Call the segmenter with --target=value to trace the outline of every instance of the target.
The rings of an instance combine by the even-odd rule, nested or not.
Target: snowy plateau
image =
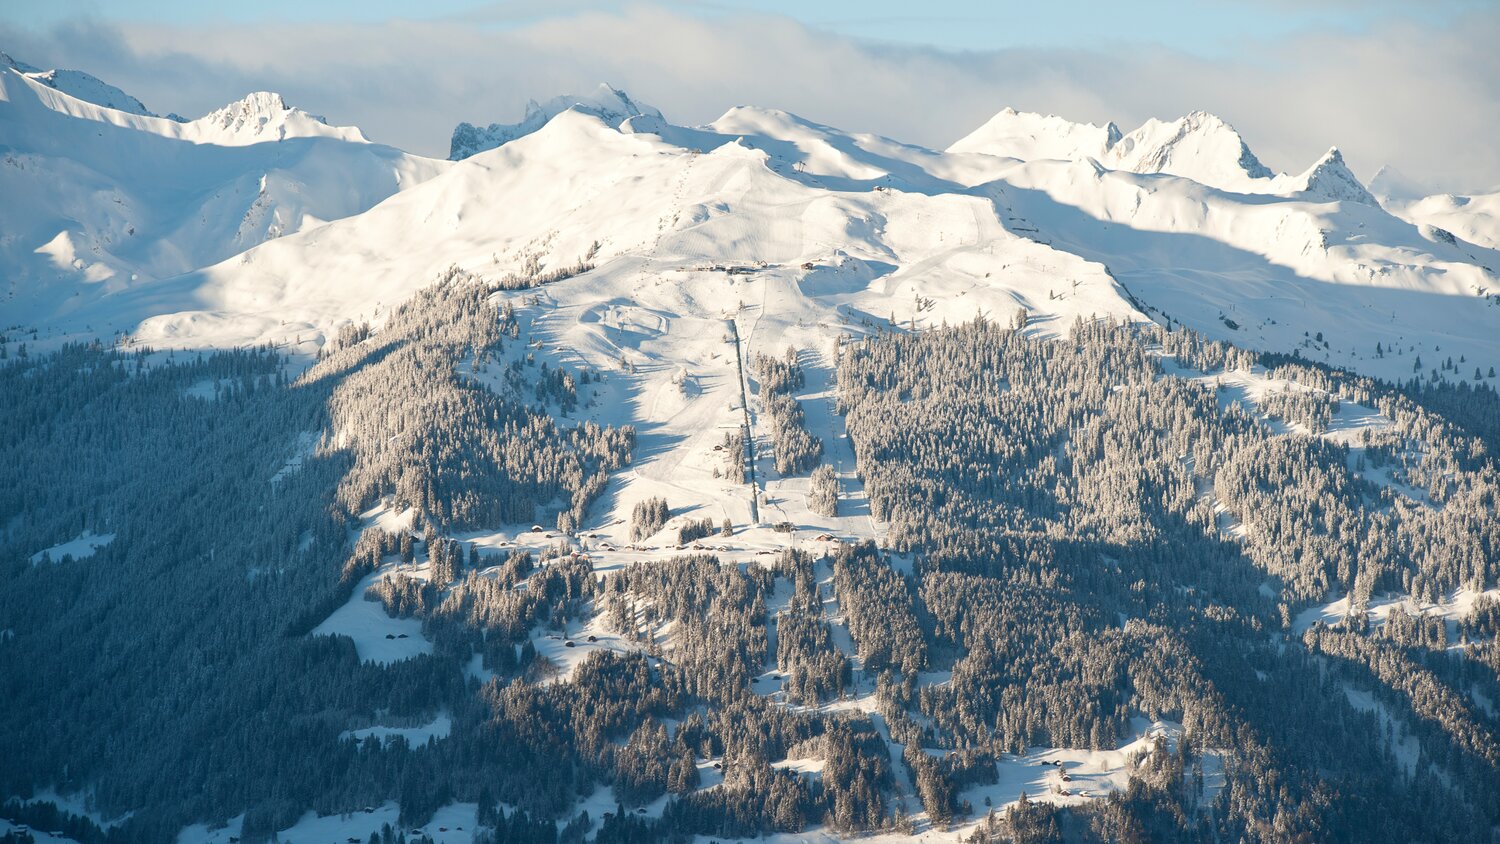
[[[1500,382],[1500,194],[1416,196],[1355,176],[1338,148],[1288,173],[1271,170],[1227,121],[1203,111],[1126,130],[1005,109],[943,150],[843,130],[772,108],[735,106],[709,124],[688,126],[612,87],[531,103],[520,122],[457,126],[450,161],[409,154],[259,91],[196,119],[157,116],[131,95],[80,71],[39,69],[0,53],[0,361],[112,353],[126,391],[156,368],[199,366],[161,394],[179,418],[245,413],[270,389],[330,391],[317,409],[258,423],[254,454],[225,457],[229,497],[287,534],[204,594],[200,619],[149,629],[155,583],[239,554],[228,540],[191,540],[193,527],[145,531],[83,492],[55,500],[77,512],[31,531],[27,508],[0,495],[3,576],[31,591],[0,601],[0,668],[67,635],[76,595],[138,553],[173,560],[95,609],[131,641],[170,637],[231,601],[288,602],[286,583],[329,583],[326,594],[223,633],[262,641],[270,659],[345,686],[300,699],[258,679],[232,646],[154,643],[197,689],[231,683],[264,711],[274,742],[241,737],[225,755],[266,757],[193,798],[79,776],[36,755],[122,753],[104,734],[88,746],[21,738],[0,747],[31,755],[0,765],[0,837],[30,825],[37,841],[174,840],[386,841],[641,840],[670,827],[685,841],[1010,840],[994,828],[1007,811],[1082,836],[1091,806],[1126,806],[1167,770],[1189,826],[1277,796],[1243,790],[1252,755],[1148,670],[1129,668],[1130,694],[1084,701],[1090,670],[1060,671],[1054,696],[982,726],[1017,739],[979,749],[969,702],[936,719],[928,710],[972,694],[1011,654],[967,611],[914,610],[921,665],[871,646],[876,589],[858,585],[862,547],[878,554],[880,587],[933,602],[977,569],[940,571],[932,561],[967,545],[890,502],[902,474],[865,435],[885,408],[847,392],[849,348],[901,342],[984,322],[1015,328],[1020,341],[1071,347],[1081,326],[1180,332],[1245,353],[1220,360],[1153,344],[1140,363],[1225,418],[1224,450],[1252,441],[1335,474],[1352,513],[1407,542],[1406,519],[1489,543],[1463,519],[1492,498],[1494,469],[1477,429],[1448,455],[1412,433],[1448,429],[1351,383],[1458,391]],[[1282,480],[1203,469],[1200,445],[1174,441],[1170,468],[1075,491],[1176,502],[1219,553],[1255,559],[1237,583],[1260,604],[1211,606],[1254,632],[1256,655],[1202,671],[1200,691],[1234,717],[1275,706],[1230,681],[1332,687],[1345,729],[1373,734],[1369,756],[1470,811],[1453,824],[1494,817],[1500,730],[1494,665],[1463,656],[1500,593],[1467,544],[1439,551],[1467,580],[1326,559],[1327,575],[1299,576],[1309,555],[1271,549],[1287,524],[1244,502]],[[361,366],[423,367],[442,359],[480,417],[561,446],[538,459],[496,446],[521,503],[482,525],[456,514],[490,492],[452,496],[410,467],[427,459],[467,478],[482,470],[422,421],[473,410],[468,399],[384,407],[377,422],[348,413],[380,386],[358,381]],[[660,678],[717,642],[672,606],[693,598],[717,608],[736,589],[751,589],[764,661],[716,668],[754,692],[740,700],[686,684],[642,727],[595,698],[575,711],[554,701],[581,677],[627,685],[611,664]],[[592,760],[526,777],[573,777],[536,799],[518,785],[426,788],[434,758],[476,764],[466,748],[482,739]],[[427,358],[396,344],[349,363],[391,335],[436,344],[409,304],[441,285],[477,285],[502,343],[483,348],[466,335]],[[1049,607],[1048,624],[1094,630],[1058,638],[1050,656],[1064,663],[1082,639],[1127,654],[1171,622],[1128,600],[1106,613]],[[1377,666],[1339,673],[1355,645],[1399,634],[1464,664],[1403,682]],[[1047,454],[1009,427],[990,444],[1062,477],[1087,440],[1110,455],[1111,428],[1063,424]],[[761,789],[820,807],[800,827],[767,809],[764,828],[736,813],[732,788]],[[170,726],[186,707],[173,680],[122,692],[121,710]],[[793,623],[847,671],[836,692],[810,691],[812,670],[786,653]],[[556,708],[607,725],[566,739],[501,722]],[[1155,540],[1154,526],[1069,522],[1092,550]],[[744,581],[705,579],[675,595],[663,561],[708,557]],[[719,741],[720,719],[745,719],[776,752],[752,765],[745,748]],[[362,785],[302,799],[325,762],[360,772]],[[26,679],[28,706],[89,695],[63,678]],[[1341,792],[1309,785],[1305,803],[1359,813],[1362,778]],[[94,406],[149,452],[150,417]],[[575,773],[636,760],[669,785]],[[580,456],[577,484],[535,467],[570,448]],[[1062,528],[1031,522],[1007,552],[1021,557]],[[1304,734],[1265,724],[1262,766]],[[1259,657],[1311,641],[1294,678]],[[1029,375],[1015,370],[981,404],[999,414]],[[232,351],[276,356],[265,371],[211,362]],[[43,441],[54,424],[29,420],[0,450]],[[216,759],[174,757],[184,766],[152,777],[201,777]],[[1089,712],[1095,730],[1055,727],[1064,707]],[[1047,588],[1057,570],[1010,584],[1012,596]],[[1210,658],[1164,648],[1150,657],[1177,667]],[[219,487],[204,480],[162,506],[181,507]],[[819,444],[807,466],[785,445],[793,435]],[[1310,752],[1295,763],[1311,783],[1328,760]],[[302,766],[287,748],[315,740],[319,761]],[[245,504],[317,495],[305,518],[286,504]],[[1200,584],[1182,584],[1170,604],[1195,607]],[[1278,814],[1249,838],[1270,841],[1287,828]],[[1466,719],[1454,728],[1434,713],[1457,700]],[[525,606],[525,624],[512,630],[496,608]],[[848,795],[828,785],[834,777],[876,785]],[[72,402],[103,376],[68,381]],[[605,432],[631,431],[618,460]],[[57,466],[10,466],[5,472],[49,475]],[[1120,567],[1115,551],[1099,551],[1100,572]],[[973,710],[1015,703],[997,691]],[[579,592],[569,565],[599,584]],[[932,398],[907,383],[901,402]],[[66,442],[37,450],[65,461]]]

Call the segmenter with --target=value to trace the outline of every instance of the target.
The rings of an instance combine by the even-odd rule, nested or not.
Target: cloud
[[[30,63],[85,69],[139,97],[154,109],[196,116],[252,90],[274,89],[305,109],[363,127],[372,138],[426,154],[443,155],[454,123],[517,120],[527,100],[588,89],[605,80],[658,107],[676,122],[707,122],[737,103],[778,107],[849,130],[877,132],[909,142],[944,148],[1006,105],[1091,121],[1114,120],[1127,130],[1148,117],[1172,118],[1196,108],[1216,112],[1234,124],[1272,169],[1300,171],[1334,144],[1366,178],[1387,162],[1437,189],[1471,191],[1500,185],[1500,53],[1500,8],[1466,12],[1441,25],[1397,17],[1363,33],[1315,34],[1247,46],[1235,57],[1209,59],[1159,47],[1128,45],[1087,50],[1021,49],[958,53],[918,47],[871,43],[807,27],[788,18],[733,12],[705,15],[686,7],[640,6],[612,11],[577,2],[565,16],[503,16],[504,23],[445,20],[347,24],[165,27],[128,24],[77,23],[40,33],[0,25],[0,47]]]

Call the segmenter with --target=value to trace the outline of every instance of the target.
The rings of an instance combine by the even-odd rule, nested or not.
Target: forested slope
[[[1247,369],[1252,357],[1187,333],[1078,323],[1064,342],[1035,342],[1008,328],[977,322],[921,335],[889,335],[850,346],[840,369],[842,396],[875,513],[891,523],[890,544],[920,552],[905,591],[916,601],[931,661],[953,669],[946,683],[894,685],[881,704],[894,733],[922,746],[1020,752],[1031,746],[1112,748],[1134,717],[1175,720],[1185,726],[1177,768],[1142,772],[1142,786],[1076,811],[1061,827],[1103,838],[1239,840],[1453,840],[1485,838],[1495,821],[1497,777],[1495,639],[1467,622],[1454,648],[1442,619],[1411,620],[1399,609],[1381,628],[1369,630],[1365,612],[1373,592],[1397,591],[1433,602],[1457,590],[1495,585],[1497,478],[1490,448],[1393,389],[1290,362],[1270,373],[1314,389],[1268,395],[1258,405],[1230,400],[1228,386],[1184,375]],[[1341,401],[1377,407],[1388,424],[1361,429],[1351,445],[1324,434]],[[1225,757],[1225,785],[1211,801],[1181,775],[1196,763],[1187,747],[1214,749]],[[1354,609],[1335,629],[1292,623],[1301,607],[1346,592]],[[1402,476],[1401,489],[1426,491],[1419,502],[1370,478]],[[891,601],[895,614],[874,629],[901,629],[902,601]],[[1472,409],[1477,419],[1494,407],[1492,393]]]
[[[1491,599],[1500,560],[1493,390],[1389,385],[1289,359],[1263,359],[1182,330],[1081,319],[1057,341],[982,320],[915,333],[884,330],[838,344],[837,395],[879,540],[827,536],[787,522],[765,530],[783,544],[747,555],[735,526],[692,515],[693,501],[640,501],[630,525],[609,521],[616,480],[630,476],[637,432],[573,418],[602,374],[551,359],[523,331],[525,300],[455,270],[396,311],[380,331],[353,325],[301,374],[270,350],[168,355],[81,345],[35,357],[9,336],[0,377],[3,473],[0,546],[0,787],[6,816],[64,829],[77,840],[163,841],[193,824],[252,841],[295,828],[308,813],[358,820],[392,804],[401,830],[467,806],[475,840],[615,842],[790,835],[961,833],[975,840],[1391,841],[1484,839],[1500,817],[1500,605]],[[774,461],[785,475],[813,470],[818,508],[849,507],[796,398],[805,376],[796,354],[755,360]],[[362,606],[420,640],[399,656],[371,655],[369,641],[326,625]],[[596,531],[617,526],[641,544],[677,525],[676,544],[624,560]],[[482,528],[536,521],[528,543],[484,544]],[[84,795],[93,819],[51,813],[54,794]]]

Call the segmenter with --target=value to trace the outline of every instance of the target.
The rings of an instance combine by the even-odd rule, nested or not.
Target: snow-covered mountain
[[[1447,193],[1425,195],[1422,186],[1391,166],[1383,166],[1370,180],[1369,191],[1382,207],[1391,213],[1420,227],[1429,238],[1452,243],[1460,240],[1486,249],[1500,249],[1500,190],[1492,190],[1466,195]]]
[[[1238,131],[1218,116],[1198,110],[1172,122],[1152,119],[1124,136],[1113,122],[1100,126],[1072,122],[1057,116],[1017,112],[1009,107],[969,135],[947,148],[949,153],[974,153],[1031,161],[1048,159],[1077,161],[1093,159],[1109,169],[1145,174],[1167,174],[1186,178],[1207,186],[1235,192],[1298,195],[1320,201],[1347,201],[1374,204],[1374,199],[1347,166],[1336,147],[1299,175],[1276,174],[1260,162]]]
[[[1500,249],[1500,191],[1484,194],[1466,195],[1440,194],[1408,200],[1387,199],[1384,206],[1393,213],[1420,226],[1432,238],[1442,240],[1453,238],[1491,250]]]
[[[1125,135],[1113,122],[1100,126],[1076,123],[1058,116],[1019,112],[1007,107],[982,126],[947,148],[949,153],[975,153],[1025,160],[1096,160],[1108,168],[1146,174],[1162,173],[1188,178],[1205,185],[1244,192],[1264,192],[1274,174],[1257,159],[1237,131],[1219,117],[1199,110],[1174,121],[1151,120]]]
[[[949,153],[980,153],[1026,160],[1049,159],[1069,160],[1089,157],[1103,160],[1123,136],[1114,122],[1101,126],[1075,123],[1058,116],[1023,112],[1007,107],[973,132],[948,147]]]
[[[1199,111],[1169,122],[1152,119],[1123,137],[1107,151],[1104,161],[1111,168],[1146,174],[1163,173],[1185,177],[1209,186],[1235,190],[1273,177],[1273,173],[1259,161],[1236,130],[1217,116]]]
[[[16,67],[0,67],[0,190],[8,199],[0,205],[0,263],[4,268],[1,298],[8,322],[43,320],[68,312],[91,298],[215,263],[263,242],[361,212],[392,194],[425,181],[450,165],[366,141],[358,129],[332,126],[268,93],[254,94],[196,120],[181,122],[95,104]]]
[[[1367,189],[1345,164],[1340,150],[1334,147],[1298,177],[1280,177],[1284,192],[1301,195],[1315,201],[1337,201],[1376,205],[1376,201]]]
[[[1406,360],[1374,355],[1375,344],[1449,350],[1479,364],[1500,364],[1500,256],[1478,231],[1451,237],[1454,220],[1395,216],[1379,206],[1334,149],[1298,175],[1273,174],[1226,121],[1199,111],[1173,122],[1151,121],[1130,132],[1006,110],[942,152],[872,135],[851,134],[777,110],[737,106],[703,127],[678,126],[614,88],[532,105],[521,122],[455,132],[455,164],[425,160],[366,141],[358,130],[333,127],[262,93],[185,124],[99,108],[6,69],[0,115],[11,194],[34,199],[7,205],[8,322],[42,326],[69,336],[128,332],[149,343],[185,346],[296,340],[313,345],[350,321],[375,320],[451,264],[492,277],[591,263],[586,279],[548,287],[559,307],[585,311],[603,301],[651,302],[668,315],[700,317],[723,308],[728,296],[778,294],[780,327],[853,318],[908,318],[919,300],[922,319],[958,320],[1025,307],[1036,325],[1066,326],[1076,316],[1171,319],[1244,346],[1291,352],[1392,379],[1410,376]],[[735,264],[753,265],[765,289],[697,268]]]
[[[271,92],[256,92],[192,121],[184,121],[177,137],[197,143],[209,143],[227,146],[236,146],[298,138],[328,138],[354,143],[370,143],[357,127],[330,126],[324,118],[288,105],[279,94]]]
[[[0,52],[0,67],[9,68],[35,81],[80,100],[107,108],[143,116],[155,116],[142,102],[118,88],[82,71],[53,69],[45,71],[25,63],[17,61],[4,52]]]
[[[840,319],[885,316],[895,309],[906,320],[917,296],[936,301],[922,319],[968,320],[977,312],[1009,315],[1021,301],[1068,324],[1077,315],[1136,312],[1104,269],[1007,230],[987,199],[974,195],[887,190],[831,191],[782,174],[793,168],[746,143],[730,140],[699,154],[650,134],[617,132],[587,113],[569,109],[534,133],[467,161],[418,189],[406,192],[359,216],[262,246],[198,272],[102,301],[87,316],[99,323],[128,313],[146,318],[132,329],[147,343],[176,345],[212,334],[216,344],[315,338],[345,321],[375,320],[452,263],[493,278],[518,273],[532,260],[545,270],[576,264],[600,244],[587,277],[545,288],[571,323],[565,343],[588,357],[617,358],[619,344],[598,338],[597,311],[611,302],[660,313],[688,339],[742,296],[767,302],[766,325],[774,331],[818,335]],[[1053,272],[1080,282],[1076,295],[1049,302],[1040,292]],[[146,304],[163,298],[217,304],[151,316]],[[753,278],[725,274],[726,266],[754,267]],[[670,344],[655,353],[670,358]]]
[[[524,117],[520,122],[512,124],[493,123],[486,127],[480,127],[464,122],[455,127],[450,146],[450,160],[457,161],[496,147],[536,131],[558,114],[573,109],[595,116],[609,125],[617,127],[627,119],[639,116],[661,119],[661,113],[653,107],[635,102],[626,94],[606,84],[601,84],[593,93],[585,95],[562,95],[540,103],[533,100],[528,103]]]

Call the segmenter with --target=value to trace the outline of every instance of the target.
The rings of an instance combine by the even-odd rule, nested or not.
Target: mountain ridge
[[[451,137],[449,160],[457,161],[497,147],[536,131],[560,113],[570,110],[577,110],[591,115],[617,128],[626,120],[642,116],[662,119],[661,113],[651,106],[638,103],[623,92],[603,82],[589,95],[561,95],[539,103],[535,100],[528,101],[522,121],[511,124],[491,123],[486,128],[467,123],[459,123]]]
[[[143,116],[156,116],[138,99],[88,73],[76,70],[44,70],[17,60],[0,50],[0,67],[8,67],[40,83],[74,97],[103,107]]]
[[[378,169],[395,168],[395,182],[355,204],[324,213],[297,207],[320,195],[299,165],[285,177],[259,163],[237,177],[237,226],[207,251],[190,240],[156,254],[179,255],[178,268],[113,259],[124,224],[40,232],[30,246],[31,278],[51,272],[54,291],[21,311],[69,336],[99,322],[154,343],[261,342],[265,325],[292,324],[274,336],[331,337],[341,323],[369,316],[368,281],[402,265],[411,276],[374,297],[388,309],[413,285],[454,261],[478,272],[516,272],[500,254],[518,254],[527,240],[550,243],[547,260],[555,266],[578,260],[588,242],[601,241],[604,255],[645,259],[657,237],[600,210],[577,220],[592,232],[568,232],[568,216],[631,167],[633,152],[611,151],[628,135],[657,139],[649,154],[677,160],[690,175],[694,157],[749,153],[787,196],[817,196],[858,211],[853,219],[881,217],[867,201],[900,194],[917,203],[937,203],[942,196],[982,198],[974,213],[1057,252],[1066,249],[1125,281],[1141,302],[1203,331],[1272,350],[1304,350],[1334,361],[1335,348],[1306,349],[1299,334],[1327,333],[1338,338],[1337,362],[1394,378],[1394,362],[1371,357],[1358,338],[1380,330],[1367,314],[1408,311],[1417,322],[1409,329],[1435,348],[1452,325],[1475,325],[1450,341],[1483,361],[1500,352],[1478,339],[1492,311],[1461,308],[1462,296],[1488,297],[1498,289],[1494,248],[1448,237],[1449,226],[1386,215],[1334,147],[1300,175],[1271,174],[1230,124],[1204,111],[1173,121],[1153,120],[1130,132],[1006,109],[942,153],[874,135],[855,135],[775,109],[737,106],[703,127],[678,126],[619,90],[603,84],[588,97],[563,96],[531,105],[519,124],[496,124],[460,145],[461,161],[438,166],[371,143],[356,128],[334,127],[267,92],[250,95],[197,120],[179,123],[102,109],[43,86],[31,89],[41,107],[9,122],[11,136],[41,115],[107,123],[124,132],[192,142],[200,148],[267,150],[310,143],[369,153]],[[385,225],[392,232],[344,242],[336,270],[322,270],[317,283],[296,281],[324,262],[322,237],[295,239],[263,256],[256,246],[359,214],[456,166],[464,173],[423,190],[425,211]],[[520,201],[536,206],[514,218],[520,238],[468,230],[498,209],[474,216],[479,199],[469,183],[530,166],[573,185],[574,196]],[[733,192],[683,205],[663,187],[644,189],[661,221],[704,220],[732,206]],[[878,230],[853,257],[886,262],[903,251]],[[315,250],[286,260],[274,278],[252,268],[291,248]],[[418,267],[384,249],[408,235],[422,233],[403,256],[432,255]],[[1434,294],[1416,309],[1390,305],[1397,288]],[[1196,237],[1205,247],[1169,253],[1149,244]],[[377,269],[351,287],[342,282],[361,260]],[[534,184],[512,197],[554,197],[547,185]],[[1301,315],[1276,303],[1295,300],[1320,303]],[[847,251],[846,235],[823,235],[829,251]],[[1129,314],[1133,305],[1097,303],[1101,313]],[[91,175],[103,185],[124,178],[119,170]],[[1030,309],[1046,310],[1033,290],[1021,294]],[[746,219],[751,232],[787,224]],[[1243,280],[1236,286],[1209,283],[1226,272]],[[263,278],[264,295],[234,279]],[[1013,268],[985,274],[1000,288]],[[799,264],[817,252],[800,251],[780,259]],[[1339,209],[1347,205],[1376,209],[1375,216]],[[330,232],[354,231],[362,225],[353,219]],[[556,147],[521,144],[540,135]],[[278,315],[264,304],[278,301],[290,310]],[[78,213],[59,208],[59,218],[78,219]],[[707,248],[700,259],[728,258]],[[27,290],[13,282],[11,301]],[[1055,289],[1039,299],[1057,302]]]
[[[0,138],[6,149],[0,180],[9,196],[27,200],[3,204],[0,215],[10,236],[0,241],[0,259],[7,271],[0,302],[12,316],[70,312],[86,298],[210,265],[263,241],[365,210],[390,194],[426,180],[448,165],[368,142],[358,130],[332,127],[272,94],[252,95],[191,122],[118,111],[76,98],[8,67],[0,67]]]

